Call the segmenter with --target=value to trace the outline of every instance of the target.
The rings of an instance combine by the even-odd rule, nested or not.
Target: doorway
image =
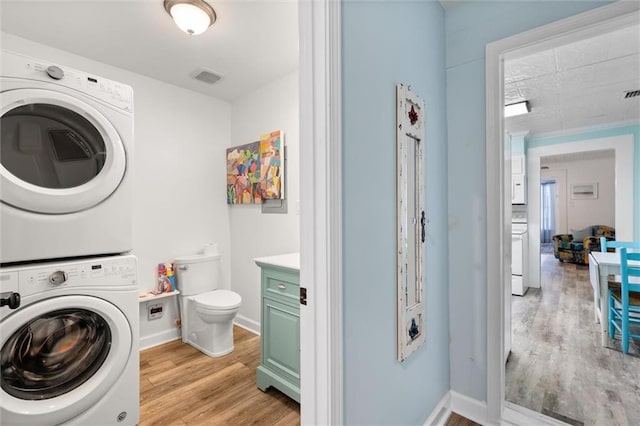
[[[501,112],[504,89],[501,81],[503,60],[511,55],[524,55],[527,49],[532,51],[595,34],[607,32],[614,28],[638,22],[637,5],[628,5],[617,3],[525,33],[487,45],[487,171],[487,235],[496,235],[495,240],[488,238],[487,276],[488,294],[487,302],[488,318],[487,344],[488,348],[488,413],[490,419],[501,419],[518,424],[538,423],[557,424],[553,419],[505,401],[505,374],[502,350],[506,338],[503,332],[505,304],[509,300],[505,283],[510,271],[510,258],[505,259],[504,254],[508,254],[508,224],[506,220],[511,217],[511,212],[504,171],[509,170],[506,164],[510,155],[509,147],[505,147],[503,140],[504,126]],[[529,198],[532,202],[529,207],[530,225],[540,226],[540,176],[535,172],[528,181]],[[530,244],[530,258],[536,261],[531,272],[539,271],[534,281],[539,281],[540,234],[533,232]],[[540,152],[535,162],[529,157],[527,163],[527,170],[540,170]],[[616,191],[626,185],[616,185]],[[627,210],[633,215],[633,205]],[[616,205],[616,214],[621,211]]]

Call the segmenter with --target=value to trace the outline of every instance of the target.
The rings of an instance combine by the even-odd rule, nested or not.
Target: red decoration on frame
[[[408,115],[411,125],[415,125],[415,124],[418,120],[418,115],[415,110],[413,104],[411,107],[410,113],[409,111]]]

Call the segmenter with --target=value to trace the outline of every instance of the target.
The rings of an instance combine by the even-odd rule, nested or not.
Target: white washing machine
[[[0,291],[3,305],[0,309],[0,357],[1,363],[0,416],[3,425],[136,425],[139,419],[139,311],[136,258],[130,255],[63,262],[47,262],[0,269]]]
[[[113,81],[3,50],[1,54],[0,91],[1,122],[0,157],[0,232],[1,236],[0,263],[19,262],[81,256],[125,253],[132,249],[131,162],[133,147],[133,93],[130,87]]]

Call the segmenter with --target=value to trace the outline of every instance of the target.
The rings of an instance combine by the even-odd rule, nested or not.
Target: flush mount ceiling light
[[[525,114],[531,111],[529,101],[523,101],[516,103],[504,106],[504,118]]]
[[[189,35],[195,35],[203,33],[206,29],[214,23],[216,19],[216,14],[214,10],[209,4],[202,0],[164,0],[164,7],[167,12],[173,19],[178,27]]]

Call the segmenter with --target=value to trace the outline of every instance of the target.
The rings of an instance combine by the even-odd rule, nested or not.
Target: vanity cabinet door
[[[300,329],[300,319],[298,310],[277,301],[266,298],[263,303],[265,324],[263,328],[264,350],[261,357],[263,365],[283,376],[283,377],[299,386],[300,376],[300,347],[299,343]]]
[[[262,267],[262,280],[261,347],[261,364],[257,370],[257,387],[264,391],[271,386],[275,387],[296,401],[300,402],[300,326],[299,303],[299,272]]]

